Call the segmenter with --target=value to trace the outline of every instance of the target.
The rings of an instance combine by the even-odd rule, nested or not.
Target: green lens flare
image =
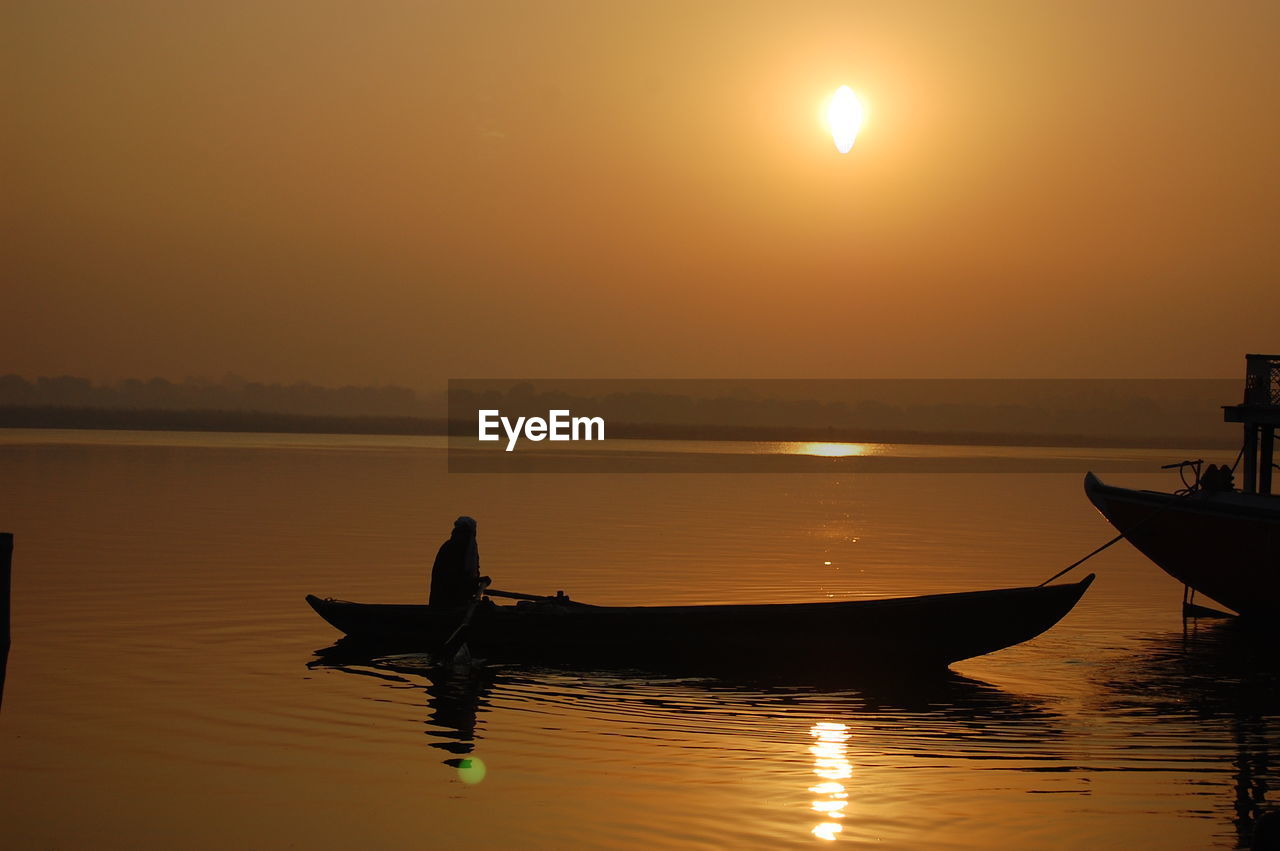
[[[457,768],[458,778],[468,785],[474,785],[478,784],[484,780],[486,773],[486,767],[484,763],[481,759],[472,757],[463,759],[459,762]]]

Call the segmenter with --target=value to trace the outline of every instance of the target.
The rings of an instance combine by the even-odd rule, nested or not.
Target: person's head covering
[[[475,519],[469,516],[460,516],[455,521],[454,526],[455,530],[464,530],[468,531],[472,534],[476,534],[477,524]]]

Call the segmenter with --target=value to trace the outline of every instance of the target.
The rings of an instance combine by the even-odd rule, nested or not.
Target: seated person
[[[429,606],[448,608],[465,606],[475,598],[482,579],[489,579],[480,576],[476,538],[477,521],[467,516],[461,516],[455,522],[451,537],[442,544],[435,559],[431,574]]]

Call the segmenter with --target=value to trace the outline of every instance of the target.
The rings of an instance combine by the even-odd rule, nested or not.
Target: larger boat
[[[1247,355],[1246,383],[1243,404],[1224,406],[1224,421],[1243,424],[1244,438],[1240,459],[1243,463],[1241,486],[1237,491],[1231,478],[1217,470],[1212,477],[1199,475],[1183,490],[1172,493],[1129,489],[1103,484],[1092,472],[1086,475],[1084,486],[1088,498],[1131,544],[1181,584],[1255,621],[1280,617],[1280,495],[1272,494],[1275,432],[1280,422],[1280,355]]]

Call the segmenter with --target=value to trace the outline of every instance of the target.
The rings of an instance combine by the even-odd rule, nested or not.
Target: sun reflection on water
[[[812,802],[811,809],[827,819],[812,828],[811,833],[819,839],[834,841],[843,828],[838,820],[844,818],[848,795],[843,784],[839,782],[852,776],[852,766],[847,757],[847,742],[849,734],[847,725],[835,722],[818,722],[809,731],[816,741],[809,749],[814,756],[814,774],[823,780],[808,788],[811,792],[819,797]]]
[[[852,457],[883,454],[884,448],[883,444],[830,442],[796,442],[785,444],[784,454],[803,455],[827,457]]]

